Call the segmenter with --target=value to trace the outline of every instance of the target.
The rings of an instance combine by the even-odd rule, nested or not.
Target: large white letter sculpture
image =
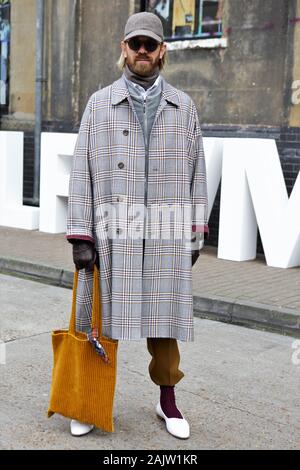
[[[208,212],[209,216],[210,216],[218,189],[221,180],[222,172],[223,143],[223,138],[206,137],[208,138],[203,138],[203,142],[205,157],[206,168],[207,178],[208,202]]]
[[[266,139],[224,139],[219,233],[218,258],[240,261],[256,258],[257,224],[259,228],[267,264],[274,267],[288,268],[300,265],[300,172],[289,199],[284,179],[275,140]]]
[[[17,228],[33,230],[38,228],[39,224],[39,207],[23,206],[23,141],[24,137],[23,132],[1,131],[0,134],[0,225]]]
[[[68,196],[69,178],[71,172],[73,156],[77,137],[77,134],[56,133],[42,133],[41,146],[41,167],[40,200],[40,231],[51,233],[57,233],[66,232],[67,200]]]

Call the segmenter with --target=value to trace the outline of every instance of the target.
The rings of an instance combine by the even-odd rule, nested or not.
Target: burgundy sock
[[[160,403],[162,410],[167,417],[170,418],[182,418],[183,420],[183,417],[178,409],[176,405],[175,397],[174,386],[160,386]]]

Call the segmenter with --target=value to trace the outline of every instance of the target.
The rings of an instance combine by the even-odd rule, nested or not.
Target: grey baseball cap
[[[163,42],[164,38],[163,27],[162,23],[158,16],[152,13],[148,12],[141,12],[132,15],[129,17],[125,26],[124,35],[124,40],[127,40],[135,36],[147,36],[152,38],[159,42]]]

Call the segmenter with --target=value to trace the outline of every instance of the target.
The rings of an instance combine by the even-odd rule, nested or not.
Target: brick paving
[[[264,257],[260,255],[257,259],[243,262],[230,261],[217,258],[217,251],[215,247],[206,246],[193,269],[193,282],[194,292],[202,296],[214,296],[228,299],[265,304],[279,308],[288,308],[300,311],[300,267],[286,269],[270,267],[266,265]]]

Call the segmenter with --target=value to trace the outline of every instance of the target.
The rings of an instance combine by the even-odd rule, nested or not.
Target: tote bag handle
[[[93,289],[92,312],[92,328],[98,328],[100,339],[102,336],[102,318],[100,312],[100,299],[99,276],[99,271],[96,265],[94,265],[93,276]],[[76,327],[76,299],[78,283],[78,278],[79,272],[76,267],[74,274],[73,286],[72,309],[69,327],[69,333],[75,335]]]

